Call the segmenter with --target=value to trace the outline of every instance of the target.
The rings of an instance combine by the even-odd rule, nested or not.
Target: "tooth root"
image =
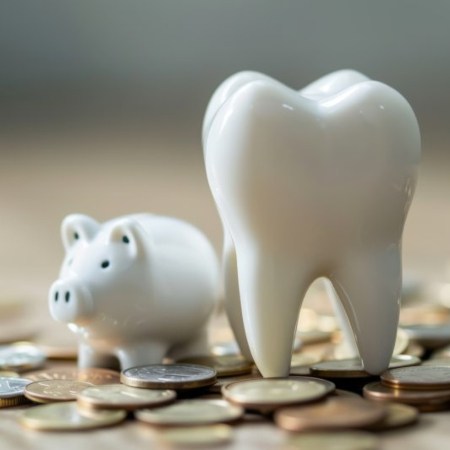
[[[254,360],[259,370],[264,377],[288,377],[292,352],[292,346],[295,334],[300,306],[311,280],[298,269],[298,264],[294,264],[285,258],[277,258],[269,254],[265,254],[259,250],[243,248],[236,246],[242,310],[247,339]]]
[[[343,304],[352,327],[359,352],[366,371],[372,374],[379,374],[388,368],[395,344],[400,306],[401,280],[401,259],[399,247],[391,246],[381,254],[375,255],[372,250],[368,255],[349,258],[334,272],[330,278]]]
[[[247,340],[243,320],[239,291],[239,286],[237,270],[237,264],[235,247],[229,234],[225,230],[223,260],[225,291],[225,307],[229,323],[239,346],[242,355],[249,361],[253,360]]]

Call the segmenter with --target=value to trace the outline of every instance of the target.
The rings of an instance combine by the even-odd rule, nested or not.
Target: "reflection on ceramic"
[[[166,355],[177,358],[203,354],[207,351],[206,326],[209,317],[218,299],[219,273],[219,264],[212,246],[203,234],[191,225],[176,219],[146,214],[121,217],[102,224],[85,215],[69,215],[62,223],[62,237],[66,253],[59,279],[51,286],[49,294],[49,307],[53,318],[67,323],[72,331],[76,332],[79,338],[79,363],[80,367],[109,366],[112,356],[117,357],[123,370],[135,366],[161,362]]]
[[[415,115],[407,101],[396,90],[353,71],[346,70],[330,74],[298,92],[264,75],[252,72],[239,73],[226,80],[213,95],[206,113],[203,131],[203,142],[208,180],[225,229],[224,262],[227,309],[232,326],[244,354],[250,353],[264,377],[285,376],[288,372],[299,309],[305,292],[312,281],[321,276],[329,279],[345,310],[366,370],[375,375],[388,367],[394,345],[398,321],[401,287],[401,241],[404,224],[414,191],[420,157],[420,132]]]

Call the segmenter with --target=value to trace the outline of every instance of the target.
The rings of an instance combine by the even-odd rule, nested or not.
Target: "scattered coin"
[[[27,402],[24,396],[25,387],[31,382],[27,379],[18,378],[14,377],[0,377],[0,408],[3,407],[15,406]]]
[[[121,382],[132,387],[173,389],[178,390],[199,388],[213,385],[216,381],[216,371],[212,368],[206,366],[190,364],[154,364],[156,365],[141,366],[124,370],[121,374]]]
[[[335,391],[330,395],[335,396],[351,398],[360,398],[362,397],[358,394],[357,393],[346,390],[340,389],[335,389]]]
[[[76,400],[77,394],[88,387],[93,386],[89,383],[72,380],[47,380],[45,381],[36,381],[27,385],[25,389],[25,396],[32,401],[40,403],[61,402]]]
[[[212,367],[216,372],[218,377],[224,377],[233,376],[251,373],[253,367],[253,363],[249,362],[241,356],[235,355],[226,355],[224,356],[202,356],[185,358],[176,362],[179,363],[194,364]]]
[[[81,414],[77,407],[76,402],[62,402],[38,406],[25,410],[20,419],[20,423],[24,426],[37,430],[56,431],[82,430],[110,426],[118,423],[124,420],[126,416],[126,411],[121,410],[107,411],[99,411],[93,416],[85,416]]]
[[[109,385],[91,386],[78,393],[77,398],[78,405],[85,408],[104,409],[123,409],[128,411],[140,408],[152,407],[167,404],[175,400],[176,396],[176,392],[172,390],[153,390],[126,386],[122,384],[111,384]]]
[[[395,402],[415,406],[421,411],[425,411],[445,409],[450,401],[450,390],[420,390],[398,389],[384,385],[380,382],[372,382],[363,387],[363,394],[365,398],[378,401],[387,402]]]
[[[297,449],[307,450],[375,450],[379,448],[379,439],[372,433],[360,431],[348,431],[344,432],[333,432],[309,433],[294,434],[289,436],[286,446],[283,446],[283,450],[299,450]]]
[[[199,448],[197,447],[214,446],[224,444],[232,440],[233,430],[229,425],[221,424],[216,425],[172,428],[162,429],[158,431],[157,438],[166,444],[186,447],[184,446]]]
[[[30,344],[14,344],[6,346],[0,346],[0,369],[4,370],[23,371],[33,369],[40,367],[44,364],[46,358],[42,351],[35,346]]]
[[[135,417],[139,420],[153,425],[176,426],[198,425],[229,422],[235,421],[241,418],[244,412],[240,406],[233,405],[224,400],[211,400],[194,399],[190,400],[182,400],[167,406],[150,409],[136,410]]]
[[[417,343],[413,342],[410,342],[407,348],[404,353],[405,354],[412,356],[419,357],[417,358],[422,358],[425,353],[425,348]]]
[[[291,431],[307,431],[321,429],[326,429],[330,430],[354,428],[363,428],[374,424],[381,421],[387,414],[387,408],[383,405],[370,402],[361,398],[332,397],[321,403],[298,407],[292,407],[281,409],[275,413],[275,421],[277,425],[286,430]]]
[[[208,392],[221,394],[222,387],[233,382],[243,381],[255,379],[262,379],[262,376],[258,374],[254,373],[251,374],[241,375],[233,377],[223,377],[218,379],[216,383],[208,388]]]
[[[423,361],[421,365],[424,366],[435,366],[433,367],[440,366],[450,366],[450,358],[433,358],[435,359],[430,359],[426,361]]]
[[[446,323],[440,324],[421,324],[410,325],[402,328],[409,334],[410,339],[428,349],[435,349],[443,347],[450,343],[450,324]]]
[[[11,371],[0,371],[0,377],[9,378],[19,378],[20,376],[17,372]]]
[[[364,370],[361,360],[358,358],[324,361],[311,367],[311,375],[327,378],[368,378],[372,376]],[[409,366],[420,364],[420,359],[409,355],[397,355],[392,357],[389,367],[390,368]]]
[[[39,370],[40,371],[27,372],[26,377],[32,381],[51,380],[75,380],[88,383],[95,385],[110,384],[120,383],[120,373],[113,370],[97,368],[87,368],[83,369],[73,368],[53,368],[55,369]]]
[[[449,309],[443,306],[429,303],[422,302],[417,304],[412,305],[402,308],[400,312],[400,323],[402,327],[419,324],[424,324],[435,325],[448,323],[450,317],[450,313]]]
[[[446,366],[417,366],[413,367],[395,369],[384,372],[381,376],[381,382],[385,385],[401,389],[450,389],[450,367]]]
[[[323,380],[307,377],[297,377],[299,378],[279,379],[265,379],[251,380],[236,382],[225,385],[222,389],[222,393],[225,398],[235,404],[251,409],[274,409],[282,406],[294,404],[305,403],[320,399],[332,392],[335,388],[334,384]]]
[[[396,403],[386,403],[387,411],[387,415],[382,421],[377,423],[373,425],[368,428],[372,431],[381,431],[393,429],[402,427],[413,424],[418,420],[419,414],[418,409],[412,406],[404,404]]]

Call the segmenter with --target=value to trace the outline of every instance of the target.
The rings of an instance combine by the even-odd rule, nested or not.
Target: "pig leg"
[[[207,330],[205,326],[202,330],[193,337],[186,341],[182,343],[176,345],[170,350],[169,355],[174,361],[187,357],[205,355],[209,355],[209,350],[208,341]]]
[[[122,370],[133,367],[152,364],[158,364],[162,362],[168,350],[168,345],[153,341],[145,341],[143,342],[135,342],[127,346],[119,348],[116,353],[119,360]]]
[[[117,369],[118,367],[118,362],[116,356],[100,353],[94,350],[91,346],[86,343],[80,343],[78,353],[78,366],[81,368],[86,368],[97,367]]]

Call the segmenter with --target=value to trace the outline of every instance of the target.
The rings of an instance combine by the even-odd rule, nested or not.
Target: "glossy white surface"
[[[166,355],[177,358],[203,354],[207,351],[206,326],[209,317],[218,299],[219,289],[219,266],[215,252],[207,239],[199,230],[180,220],[146,214],[121,217],[102,224],[89,217],[81,215],[69,215],[62,223],[62,238],[66,251],[59,278],[50,288],[49,297],[50,312],[54,319],[68,323],[70,329],[78,334],[80,342],[79,353],[79,366],[109,366],[111,355],[118,358],[122,369],[145,364],[160,363]]]
[[[327,75],[298,92],[264,75],[252,72],[237,74],[225,81],[213,95],[205,116],[203,139],[208,180],[226,232],[224,256],[228,307],[233,328],[244,352],[247,345],[260,371],[265,377],[287,376],[299,310],[306,290],[314,279],[323,275],[330,280],[342,303],[354,333],[359,353],[368,372],[376,374],[386,369],[393,350],[398,322],[402,276],[401,261],[401,241],[404,224],[415,187],[420,156],[420,132],[414,113],[405,99],[393,89],[348,69]],[[235,251],[237,262],[232,262]]]

